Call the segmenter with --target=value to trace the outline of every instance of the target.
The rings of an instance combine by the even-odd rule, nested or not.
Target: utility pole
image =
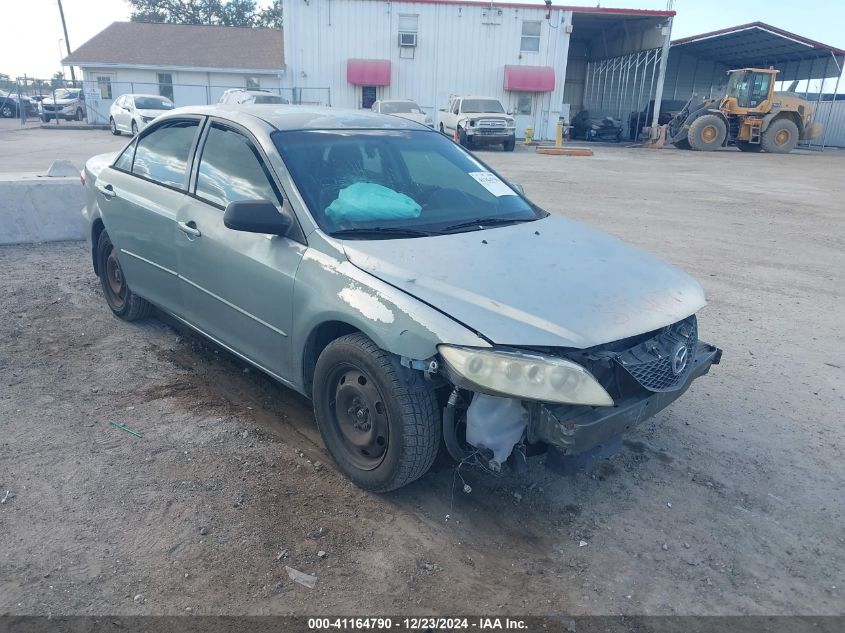
[[[66,46],[68,54],[69,56],[71,52],[68,35],[62,3],[62,0],[57,0],[64,34],[64,39]],[[75,85],[76,80],[75,76],[75,72],[73,66],[70,66],[71,78]]]

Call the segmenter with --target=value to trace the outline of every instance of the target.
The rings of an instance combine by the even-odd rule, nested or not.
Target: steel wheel
[[[13,118],[14,114],[13,108],[8,104],[3,106],[0,110],[0,115],[4,118]]]
[[[711,124],[704,127],[701,132],[701,136],[703,140],[707,143],[712,143],[716,139],[718,135],[718,131],[715,126]]]
[[[125,278],[115,253],[114,248],[112,248],[107,256],[105,273],[106,277],[106,282],[104,285],[110,303],[115,310],[122,310],[126,303],[127,287]]]
[[[387,451],[389,442],[389,423],[387,409],[383,397],[372,378],[351,363],[336,368],[332,375],[330,384],[334,385],[334,400],[331,404],[331,421],[335,426],[342,440],[342,447],[348,460],[357,468],[364,470],[373,470],[381,464]]]
[[[318,427],[326,447],[341,470],[358,485],[368,490],[385,491],[396,489],[422,476],[434,461],[441,437],[441,422],[434,386],[418,372],[403,367],[397,357],[381,349],[363,333],[352,333],[332,340],[319,355],[314,369],[312,394]]]

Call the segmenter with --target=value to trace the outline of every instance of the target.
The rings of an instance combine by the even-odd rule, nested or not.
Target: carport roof
[[[845,55],[845,51],[772,26],[762,22],[754,22],[672,41],[672,49],[685,55],[691,55],[724,64],[733,68],[778,66],[790,62],[807,62],[820,61],[812,71],[811,75],[803,78],[821,78],[827,76],[839,76],[839,71],[834,64],[829,65],[831,71],[825,75],[828,66],[827,62],[833,56],[841,69]]]
[[[133,22],[114,22],[78,48],[63,60],[63,64],[83,66],[150,67],[233,70],[278,71],[284,69],[283,32],[277,29]]]

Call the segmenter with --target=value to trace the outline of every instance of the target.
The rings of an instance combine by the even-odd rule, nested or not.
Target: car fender
[[[325,323],[342,323],[365,334],[384,350],[398,356],[416,360],[425,360],[437,354],[437,344],[444,343],[477,347],[490,347],[490,343],[478,334],[441,311],[382,281],[353,265],[338,248],[336,254],[328,254],[326,249],[309,248],[303,257],[296,274],[293,301],[292,351],[294,356],[293,375],[299,387],[305,394],[308,381],[307,370],[308,345],[313,333]]]

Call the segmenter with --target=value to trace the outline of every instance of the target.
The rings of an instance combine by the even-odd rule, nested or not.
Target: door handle
[[[195,238],[199,237],[203,234],[201,232],[197,227],[194,221],[186,222],[177,222],[177,225],[180,230],[189,236]]]
[[[98,183],[97,187],[98,191],[106,198],[109,199],[113,198],[117,196],[117,194],[111,184],[99,185]]]

